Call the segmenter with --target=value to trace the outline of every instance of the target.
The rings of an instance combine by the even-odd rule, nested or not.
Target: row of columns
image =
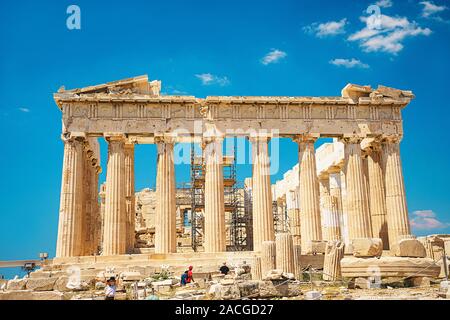
[[[308,241],[315,240],[344,240],[347,244],[353,239],[374,237],[383,239],[385,249],[405,237],[410,237],[410,228],[408,218],[404,185],[399,147],[400,137],[389,137],[378,140],[373,140],[368,148],[363,151],[361,147],[362,137],[345,137],[340,140],[344,145],[345,158],[343,167],[332,167],[324,174],[317,178],[312,174],[313,150],[306,155],[303,148],[299,150],[300,172],[300,191],[303,200],[301,204],[302,248],[306,248]],[[320,205],[319,210],[322,214],[317,214],[317,205],[318,201]],[[319,197],[316,192],[315,184],[319,186]],[[322,226],[320,235],[318,225]]]
[[[319,182],[316,172],[316,163],[314,145],[317,137],[302,135],[297,137],[300,171],[299,208],[292,208],[290,219],[294,244],[301,244],[302,253],[306,252],[309,242],[315,240],[332,240],[377,237],[389,237],[390,244],[410,234],[399,150],[399,140],[394,138],[384,139],[378,148],[371,148],[365,159],[361,149],[361,137],[342,138],[345,148],[345,165],[342,171],[333,170]],[[100,237],[90,237],[87,226],[91,225],[91,216],[99,213],[97,197],[98,172],[93,173],[87,164],[90,155],[84,149],[85,141],[83,137],[65,139],[63,174],[57,252],[58,257],[76,256],[94,253]],[[102,254],[107,255],[123,254],[132,251],[134,242],[134,145],[127,143],[124,135],[110,135],[105,137],[109,144],[106,185]],[[205,160],[205,213],[204,246],[205,252],[216,252],[225,251],[225,216],[223,186],[222,149],[223,136],[213,134],[204,136],[203,145]],[[156,193],[157,197],[155,239],[155,253],[176,252],[176,191],[173,152],[175,140],[172,135],[154,137],[158,148]],[[268,143],[271,138],[267,135],[251,135],[253,162],[252,195],[253,199],[253,242],[255,251],[260,251],[263,241],[274,241],[274,231]],[[83,188],[85,181],[92,188]],[[87,199],[89,204],[84,208]]]
[[[101,240],[101,223],[100,210],[98,200],[98,177],[100,170],[99,160],[92,147],[96,143],[92,140],[90,141],[83,136],[67,136],[63,135],[62,138],[64,142],[64,154],[62,176],[60,204],[56,256],[61,257],[91,255],[98,251]]]

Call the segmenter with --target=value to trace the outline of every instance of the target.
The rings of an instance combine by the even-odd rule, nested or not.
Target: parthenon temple
[[[426,254],[426,241],[411,235],[400,152],[400,143],[403,136],[402,111],[414,97],[413,92],[382,86],[375,88],[347,83],[339,96],[328,97],[210,96],[205,98],[161,94],[161,81],[148,81],[147,75],[69,91],[62,87],[53,97],[62,114],[62,139],[64,143],[64,154],[56,256],[52,265],[143,265],[180,265],[192,260],[206,270],[228,259],[254,261],[267,271],[272,241],[277,251],[276,267],[294,273],[300,265],[317,265],[331,273],[336,272],[326,259],[327,245],[343,243],[346,248],[338,270],[345,276],[359,276],[366,273],[367,267],[375,265],[384,273],[412,274],[425,266],[427,273],[439,272],[439,267]],[[156,188],[136,192],[135,187],[134,152],[136,144],[155,144],[157,148]],[[290,138],[298,145],[298,163],[278,181],[271,181],[269,143],[274,138]],[[227,173],[225,169],[234,165],[235,157],[223,154],[223,141],[230,137],[248,138],[252,152],[252,175],[239,187],[234,174]],[[179,142],[201,145],[202,155],[192,156],[191,166],[199,168],[186,188],[176,186],[174,148]],[[107,140],[107,165],[102,169],[99,139]],[[315,142],[320,138],[329,138],[326,143],[315,149]],[[98,176],[106,169],[106,181],[100,185]],[[192,198],[201,197],[200,203]]]

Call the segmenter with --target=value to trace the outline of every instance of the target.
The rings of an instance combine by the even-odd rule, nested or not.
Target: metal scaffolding
[[[235,143],[233,155],[223,157],[224,200],[226,221],[226,237],[227,251],[239,251],[251,249],[251,232],[249,238],[249,231],[251,228],[251,211],[246,210],[243,191],[239,186],[237,182],[235,157],[236,151],[236,145]],[[205,160],[203,155],[196,155],[194,142],[191,146],[191,228],[192,247],[195,252],[202,245],[204,225],[204,204],[205,170]]]

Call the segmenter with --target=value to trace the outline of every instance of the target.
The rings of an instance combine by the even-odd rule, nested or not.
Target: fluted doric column
[[[338,218],[340,230],[340,240],[343,240],[344,231],[344,227],[343,204],[342,195],[341,172],[341,168],[337,167],[332,167],[329,171],[330,196],[334,197],[336,198],[337,206]]]
[[[276,246],[275,241],[263,241],[261,245],[261,268],[262,278],[266,277],[267,273],[272,270],[276,269]]]
[[[347,191],[345,169],[345,164],[340,173],[341,186],[342,212],[342,217],[341,232],[342,238],[345,244],[345,248],[348,248],[350,243],[349,234],[348,214],[347,203]]]
[[[336,240],[341,240],[340,220],[338,208],[338,199],[334,196],[328,195],[323,198],[324,204],[324,209],[325,211],[323,215],[324,220],[322,224],[324,228],[324,232],[323,236],[324,240],[329,240],[327,241]]]
[[[84,149],[85,162],[84,169],[84,183],[83,187],[84,193],[84,204],[83,229],[82,233],[83,239],[83,255],[87,256],[97,254],[100,247],[101,237],[100,233],[101,229],[101,224],[100,209],[98,199],[98,176],[101,171],[99,156],[99,147],[97,138],[89,138],[85,140]]]
[[[268,151],[268,145],[269,137],[266,135],[256,135],[249,138],[252,144],[253,170],[253,187],[252,191],[253,199],[253,228],[254,242],[253,240],[254,251],[260,251],[262,242],[265,241],[274,241],[274,228],[272,200],[270,177],[270,163]]]
[[[170,135],[154,137],[157,144],[157,150],[158,154],[157,159],[156,196],[155,236],[155,253],[172,253],[176,252],[176,197],[175,174],[173,152],[175,140]]]
[[[400,144],[400,137],[391,137],[383,140],[382,147],[385,176],[386,207],[389,242],[391,246],[403,238],[407,238],[411,236],[406,200],[404,182],[401,164],[399,142]]]
[[[379,143],[373,143],[368,153],[368,171],[369,181],[368,179],[369,186],[370,210],[373,236],[382,239],[384,249],[389,249],[389,245],[386,215],[386,198],[384,180],[384,176],[381,153],[381,147]]]
[[[319,192],[319,188],[316,170],[316,164],[314,146],[316,138],[308,136],[299,136],[295,139],[299,147],[299,166],[300,200],[301,230],[301,252],[306,254],[309,242],[312,240],[322,240],[322,238]]]
[[[324,256],[323,279],[326,281],[334,281],[341,280],[341,272],[340,263],[344,255],[344,243],[340,241],[329,241],[326,246],[325,257]]]
[[[205,201],[204,224],[204,238],[203,246],[205,252],[221,252],[226,251],[225,213],[224,202],[223,160],[222,147],[223,137],[219,135],[210,135],[204,137],[203,143],[205,162]]]
[[[251,270],[252,280],[262,280],[261,265],[261,257],[254,257],[253,260],[252,267],[251,265]]]
[[[362,139],[357,137],[350,138],[342,138],[345,145],[345,153],[346,163],[345,167],[346,185],[346,204],[348,215],[348,235],[350,241],[357,238],[372,238],[372,231],[368,203],[366,187],[363,169],[363,164],[362,160],[360,143]]]
[[[126,212],[125,183],[126,183],[125,174],[124,137],[120,135],[112,135],[105,138],[109,142],[108,151],[108,158],[106,184],[105,207],[103,246],[103,255],[117,255],[126,253],[127,236],[126,233]]]
[[[135,187],[134,164],[134,143],[126,143],[124,147],[125,159],[125,171],[126,187],[125,185],[126,193],[126,214],[127,222],[126,226],[127,240],[127,252],[132,254],[134,250],[135,238]]]
[[[300,217],[299,200],[298,190],[289,190],[286,195],[286,201],[287,209],[289,220],[289,229],[292,236],[294,246],[295,245],[300,245],[301,243]]]
[[[278,233],[276,236],[276,268],[283,271],[283,272],[295,274],[294,263],[294,255],[292,238],[289,233]]]
[[[58,235],[56,253],[56,257],[69,257],[83,255],[82,240],[82,228],[84,208],[83,203],[84,198],[83,189],[84,161],[83,148],[83,142],[82,138],[65,138],[63,135],[64,145],[64,154],[61,191],[59,216]]]

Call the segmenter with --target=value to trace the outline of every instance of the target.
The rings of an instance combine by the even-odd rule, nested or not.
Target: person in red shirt
[[[189,266],[188,274],[186,282],[189,283],[194,282],[193,275],[193,266]]]

